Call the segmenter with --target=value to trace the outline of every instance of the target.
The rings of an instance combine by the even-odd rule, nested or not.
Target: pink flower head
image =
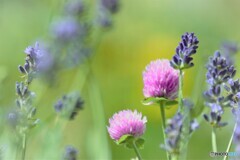
[[[144,95],[146,98],[151,97],[164,97],[164,98],[172,100],[177,98],[178,90],[179,71],[171,67],[170,64],[169,60],[163,59],[162,60],[158,59],[158,60],[153,61],[147,66],[145,71],[143,73],[143,78],[144,86],[143,91]]]
[[[142,114],[137,112],[136,110],[133,111],[129,110],[124,110],[114,114],[112,118],[109,119],[109,122],[108,131],[112,139],[117,141],[118,140],[124,135],[128,135],[127,134],[131,135],[135,137],[140,137],[145,132],[147,119],[146,119],[145,115],[143,118],[142,115]]]

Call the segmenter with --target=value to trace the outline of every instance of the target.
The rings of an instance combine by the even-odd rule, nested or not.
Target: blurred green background
[[[161,124],[159,106],[144,106],[140,103],[143,98],[142,89],[142,71],[150,61],[160,58],[171,58],[182,34],[186,32],[195,32],[200,41],[198,53],[194,57],[195,67],[185,72],[184,81],[184,97],[194,98],[200,97],[205,85],[205,65],[208,56],[218,49],[223,41],[228,40],[240,42],[240,21],[238,21],[240,13],[240,0],[200,0],[196,1],[186,0],[179,1],[159,0],[122,0],[120,11],[114,18],[114,27],[104,35],[94,57],[92,65],[94,76],[100,91],[100,97],[103,104],[105,115],[105,125],[101,125],[105,131],[108,124],[108,118],[118,111],[124,109],[136,109],[148,117],[147,130],[144,136],[146,140],[145,148],[141,152],[144,159],[165,159],[165,153],[159,147],[162,142]],[[14,105],[15,93],[15,82],[21,79],[16,66],[23,63],[25,56],[23,52],[26,46],[30,45],[40,38],[46,37],[49,32],[48,26],[61,9],[64,1],[54,0],[43,0],[39,1],[27,0],[0,0],[0,91],[0,103],[2,111],[7,111]],[[78,69],[65,70],[58,74],[58,80],[54,86],[50,87],[40,80],[35,81],[31,87],[36,94],[35,104],[39,107],[37,117],[41,118],[41,124],[33,130],[28,142],[27,159],[55,159],[56,153],[49,153],[50,157],[46,151],[51,152],[51,138],[58,134],[48,129],[48,125],[54,122],[47,117],[54,114],[53,104],[63,93],[67,93],[72,90],[80,90],[84,74],[80,65]],[[93,153],[101,152],[103,148],[95,148],[101,145],[102,137],[93,139],[88,137],[99,135],[98,130],[94,130],[94,119],[98,120],[98,109],[94,109],[94,99],[85,87],[81,94],[85,101],[85,109],[79,113],[75,120],[68,123],[61,137],[60,151],[67,143],[79,148],[79,159],[94,159]],[[200,126],[190,141],[187,160],[202,160],[213,159],[208,155],[211,150],[210,135],[211,128],[203,120]],[[107,136],[108,143],[113,159],[129,159],[135,157],[134,151],[118,146]],[[218,151],[225,151],[233,126],[233,119],[230,115],[224,119],[229,121],[230,125],[218,131]],[[173,116],[176,110],[176,106],[167,110],[167,117]]]

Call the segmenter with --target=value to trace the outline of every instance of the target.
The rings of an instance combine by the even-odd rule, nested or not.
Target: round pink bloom
[[[145,115],[143,118],[142,115],[142,114],[137,112],[135,109],[134,111],[128,110],[124,110],[114,114],[112,118],[109,119],[109,125],[107,128],[111,138],[117,141],[118,140],[124,135],[128,135],[127,134],[131,135],[135,137],[140,137],[145,132],[147,119],[146,119]]]
[[[143,78],[144,86],[143,91],[144,95],[146,98],[151,97],[164,97],[164,98],[172,100],[177,98],[178,90],[179,71],[171,67],[170,64],[169,60],[163,59],[162,60],[158,59],[159,60],[152,61],[147,67],[146,65],[146,69],[143,73]]]

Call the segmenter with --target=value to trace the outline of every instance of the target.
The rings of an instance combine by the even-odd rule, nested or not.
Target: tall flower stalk
[[[171,105],[171,103],[175,103],[175,99],[177,98],[179,81],[178,82],[179,76],[179,72],[170,66],[170,64],[169,60],[163,59],[164,60],[157,59],[159,60],[153,61],[148,65],[147,65],[145,70],[143,73],[143,79],[144,85],[143,92],[145,97],[144,104],[148,105],[153,103],[157,103],[160,107],[160,111],[162,122],[162,130],[164,142],[166,136],[165,132],[166,126],[165,108],[167,105]],[[170,156],[167,151],[167,159],[170,159]]]
[[[179,112],[183,114],[184,115],[183,122],[183,128],[182,135],[183,133],[182,140],[181,147],[181,154],[185,153],[185,158],[189,139],[189,135],[190,117],[190,108],[188,107],[184,107],[183,102],[183,88],[182,90],[183,82],[183,77],[184,73],[183,70],[186,69],[190,68],[194,66],[192,55],[194,55],[197,51],[199,42],[197,37],[196,37],[194,33],[185,33],[182,37],[181,41],[176,49],[176,52],[172,59],[170,63],[172,67],[179,70],[179,79],[178,98],[178,103],[179,109],[178,107]]]
[[[227,122],[221,122],[222,116],[226,107],[230,107],[234,110],[236,108],[237,104],[236,98],[238,97],[239,87],[239,81],[234,81],[233,79],[236,73],[236,71],[232,63],[229,58],[222,54],[218,51],[216,51],[213,57],[210,57],[207,67],[208,70],[206,75],[208,84],[209,84],[209,88],[208,90],[204,92],[204,94],[206,101],[205,105],[209,107],[210,109],[210,115],[204,114],[204,117],[207,122],[209,122],[212,127],[212,149],[215,153],[217,150],[217,139],[216,141],[217,136],[216,134],[217,128],[219,128],[223,127],[227,125]]]
[[[176,52],[171,61],[171,63],[170,61],[172,67],[179,70],[179,90],[178,88],[179,97],[178,95],[179,107],[180,111],[183,112],[183,101],[182,103],[183,97],[182,89],[183,83],[183,70],[194,66],[194,63],[192,62],[193,58],[191,56],[197,52],[198,44],[199,42],[197,38],[194,33],[184,33],[186,34],[182,35],[182,39],[179,45],[176,49]]]
[[[37,109],[33,105],[33,99],[35,96],[34,92],[29,91],[29,87],[33,80],[35,78],[45,69],[48,64],[45,63],[44,59],[49,57],[48,56],[44,49],[40,47],[38,43],[36,43],[34,47],[30,46],[26,48],[25,52],[26,54],[25,63],[23,66],[19,65],[18,69],[23,75],[23,79],[21,82],[17,82],[16,85],[16,90],[17,96],[18,96],[16,100],[17,108],[16,112],[12,113],[9,114],[9,118],[12,118],[13,114],[17,114],[14,117],[17,118],[15,126],[16,132],[19,137],[20,137],[21,155],[21,159],[23,160],[26,158],[27,140],[28,134],[32,127],[33,128],[39,121],[40,120],[33,117],[35,116]]]

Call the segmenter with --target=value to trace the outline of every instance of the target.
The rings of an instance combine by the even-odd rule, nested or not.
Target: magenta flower
[[[140,137],[145,132],[147,119],[144,115],[144,117],[142,117],[142,114],[137,112],[135,109],[134,111],[128,110],[124,110],[114,114],[112,118],[109,119],[109,122],[108,131],[112,139],[117,141],[118,140],[124,135],[131,135],[136,138],[136,137]]]
[[[179,75],[179,71],[171,67],[170,64],[169,60],[163,59],[162,60],[158,59],[158,60],[153,61],[147,66],[145,71],[143,73],[143,78],[144,86],[143,91],[144,95],[146,98],[153,97],[164,97],[164,98],[172,100],[177,98],[178,91],[178,87],[179,81],[178,83]]]

